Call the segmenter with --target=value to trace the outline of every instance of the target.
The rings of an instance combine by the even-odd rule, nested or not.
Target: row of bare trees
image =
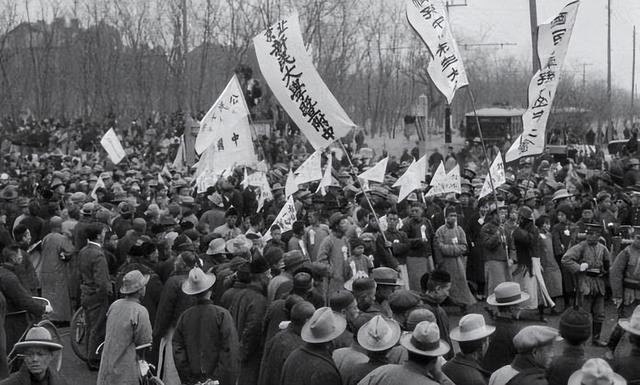
[[[145,1],[113,0],[75,0],[70,8],[58,0],[19,4],[14,0],[0,0],[0,115],[17,115],[28,109],[37,117],[82,117],[95,119],[110,115],[124,119],[145,118],[154,113],[170,113],[178,110],[201,111],[209,107],[240,63],[253,67],[255,77],[260,78],[251,39],[267,26],[295,10],[299,12],[304,37],[320,74],[355,122],[366,127],[374,135],[397,129],[419,95],[426,95],[431,116],[437,121],[443,121],[444,100],[429,80],[426,69],[430,56],[424,45],[409,27],[404,14],[404,2],[399,0],[167,0]],[[526,105],[526,89],[530,76],[529,64],[499,54],[499,48],[463,49],[467,72],[480,107],[500,103],[519,107]],[[576,106],[593,110],[600,109],[605,96],[601,83],[590,82],[582,86],[569,76],[561,83],[556,106]],[[456,123],[471,107],[464,92],[452,105]],[[263,103],[274,103],[267,91]],[[457,37],[459,41],[474,40],[463,35]],[[625,101],[616,99],[622,107]]]

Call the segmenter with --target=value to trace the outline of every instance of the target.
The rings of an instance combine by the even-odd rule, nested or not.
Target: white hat
[[[383,351],[391,348],[398,342],[401,334],[401,330],[397,321],[386,319],[378,314],[359,329],[357,335],[358,343],[364,348],[369,351]]]
[[[574,372],[569,379],[567,385],[626,385],[626,380],[621,376],[613,372],[612,368],[610,366],[605,360],[598,358],[593,358],[586,361],[582,367],[582,368]]]
[[[16,343],[14,349],[15,353],[20,353],[29,348],[34,347],[45,348],[49,350],[61,350],[63,345],[53,342],[51,334],[45,327],[36,326],[30,329],[27,333],[23,341]]]
[[[120,293],[125,294],[131,294],[136,292],[144,288],[149,281],[150,277],[149,275],[144,275],[138,270],[132,270],[124,275],[122,285],[120,289]]]
[[[411,334],[408,333],[402,336],[399,343],[409,351],[424,356],[441,356],[449,352],[450,346],[445,342],[440,339],[440,330],[435,322],[424,321],[419,323]]]
[[[301,332],[301,337],[303,341],[310,343],[325,343],[333,340],[342,334],[346,328],[346,319],[335,313],[328,307],[323,307],[316,310],[311,318],[304,325]]]
[[[506,306],[518,304],[529,300],[529,294],[522,292],[519,284],[515,282],[503,282],[496,286],[493,293],[487,299],[487,304],[495,306]]]
[[[459,326],[454,329],[450,332],[450,337],[452,340],[462,342],[480,340],[494,333],[497,328],[494,326],[486,325],[484,318],[481,314],[467,314],[460,319]]]
[[[216,281],[216,276],[212,273],[205,273],[198,267],[194,267],[189,273],[188,278],[182,284],[182,290],[185,294],[190,295],[195,295],[204,292],[213,286]]]
[[[629,319],[619,319],[618,323],[624,330],[635,335],[640,335],[640,305],[635,308],[632,315]]]

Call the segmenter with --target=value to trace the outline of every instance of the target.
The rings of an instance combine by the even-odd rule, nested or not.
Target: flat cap
[[[519,353],[526,353],[537,347],[541,347],[552,343],[560,338],[558,330],[552,327],[536,325],[524,327],[513,339],[514,346]]]

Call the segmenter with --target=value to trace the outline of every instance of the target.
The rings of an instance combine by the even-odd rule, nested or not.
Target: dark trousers
[[[578,299],[580,308],[592,315],[593,321],[595,323],[603,323],[605,319],[604,302],[604,296],[599,294],[594,294],[590,295],[583,295]]]
[[[96,351],[101,343],[104,341],[106,332],[106,315],[109,305],[106,300],[100,303],[95,304],[90,307],[85,307],[85,313],[88,335],[87,354],[89,366],[99,366],[100,362],[100,354],[96,354]]]

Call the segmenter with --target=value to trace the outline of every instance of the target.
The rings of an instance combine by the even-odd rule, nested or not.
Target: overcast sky
[[[461,43],[516,43],[512,46],[484,48],[494,50],[496,55],[514,55],[522,60],[523,65],[531,65],[531,45],[529,23],[529,0],[447,0],[451,3],[460,4],[467,2],[467,6],[454,7],[450,8],[450,15],[455,33]],[[582,0],[564,68],[582,79],[583,64],[587,64],[586,69],[587,77],[606,81],[607,15],[607,0]],[[640,0],[612,0],[612,79],[614,86],[631,90],[632,37],[633,22],[637,20],[640,28]],[[570,0],[537,0],[538,24],[543,23],[559,11]],[[32,15],[41,15],[41,0],[32,0],[27,2],[30,6]],[[73,0],[56,0],[64,6],[73,4]],[[152,0],[125,0],[129,1],[154,1]],[[407,0],[394,0],[402,3]],[[640,83],[640,79],[636,79],[636,84]],[[25,7],[24,2],[20,7]]]

